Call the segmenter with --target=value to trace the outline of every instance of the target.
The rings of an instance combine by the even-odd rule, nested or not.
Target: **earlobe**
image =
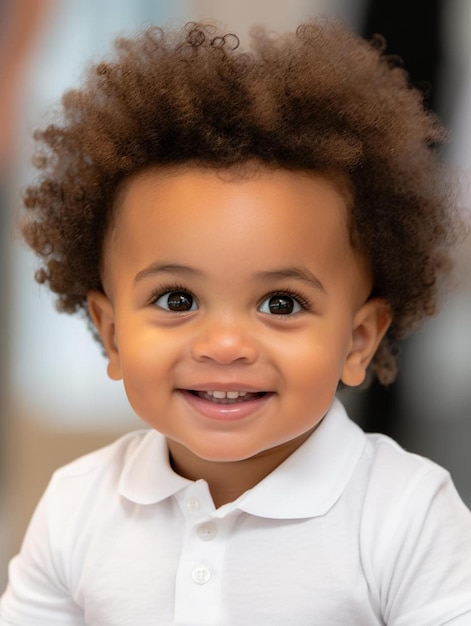
[[[341,379],[346,386],[357,386],[363,383],[365,379],[367,368],[373,357],[381,341],[390,325],[392,317],[390,308],[384,300],[377,298],[373,298],[365,303],[359,310],[355,316],[352,334],[352,344],[343,367]]]
[[[92,291],[87,296],[88,307],[91,318],[99,334],[108,358],[108,364],[107,371],[110,378],[114,380],[121,380],[121,371],[119,353],[116,341],[116,335],[113,305],[106,295],[97,291]]]

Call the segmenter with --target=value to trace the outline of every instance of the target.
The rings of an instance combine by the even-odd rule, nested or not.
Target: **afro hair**
[[[82,310],[88,315],[87,294],[92,290],[102,290],[101,275],[103,240],[111,223],[118,187],[130,176],[146,167],[190,163],[223,170],[256,161],[262,165],[316,172],[337,172],[347,178],[351,186],[350,227],[351,243],[367,258],[373,278],[373,295],[388,301],[394,319],[371,365],[382,383],[389,383],[395,376],[398,346],[405,337],[436,311],[440,284],[450,268],[449,250],[456,234],[452,188],[436,151],[446,136],[436,116],[424,108],[421,93],[410,86],[406,72],[384,54],[384,47],[378,38],[370,43],[347,31],[338,21],[318,21],[301,25],[296,32],[277,36],[262,29],[254,30],[248,51],[240,50],[238,38],[211,23],[190,23],[176,30],[153,27],[130,38],[117,39],[115,56],[90,68],[82,87],[65,93],[57,122],[36,133],[38,180],[25,191],[24,204],[29,212],[22,227],[24,238],[43,260],[35,278],[58,295],[58,309],[70,313]]]

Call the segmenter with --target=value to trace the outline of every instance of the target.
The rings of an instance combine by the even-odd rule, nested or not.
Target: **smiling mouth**
[[[268,392],[256,392],[234,391],[200,391],[190,390],[190,393],[195,396],[216,404],[233,404],[263,398]]]

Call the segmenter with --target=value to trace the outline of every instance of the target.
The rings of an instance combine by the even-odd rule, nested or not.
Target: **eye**
[[[272,294],[264,300],[258,308],[259,311],[266,314],[279,315],[288,315],[296,313],[303,310],[303,306],[299,303],[295,297],[285,294],[279,293],[281,294]]]
[[[197,310],[198,308],[197,304],[193,296],[189,293],[185,291],[172,291],[164,294],[155,300],[155,304],[159,307],[165,310],[175,312],[185,312]]]

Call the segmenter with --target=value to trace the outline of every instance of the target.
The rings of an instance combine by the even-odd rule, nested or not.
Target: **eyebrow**
[[[291,267],[257,272],[254,275],[255,279],[262,281],[269,280],[276,280],[291,279],[302,281],[307,283],[312,287],[324,293],[327,293],[321,281],[306,268]],[[134,281],[136,283],[160,273],[176,273],[185,274],[191,276],[200,276],[204,273],[194,268],[188,266],[172,263],[153,263],[136,274]]]
[[[187,266],[171,263],[153,263],[136,274],[134,281],[136,283],[160,273],[177,273],[191,275],[200,275],[203,273],[194,268]]]
[[[273,270],[257,272],[255,275],[256,278],[262,280],[273,280],[292,279],[302,281],[307,283],[312,287],[324,293],[327,293],[321,281],[313,274],[309,270],[305,268],[289,267],[291,268],[284,268]]]

